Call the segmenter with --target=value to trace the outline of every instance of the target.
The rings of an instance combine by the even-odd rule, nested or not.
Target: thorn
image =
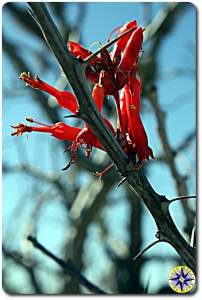
[[[65,167],[60,170],[64,171],[68,170],[72,163],[70,161]]]
[[[176,198],[174,198],[169,201],[169,205],[174,202],[176,201],[180,201],[186,199],[196,199],[196,196],[194,195],[192,196],[180,196]]]
[[[13,136],[17,135],[17,132],[11,132],[10,135]]]
[[[76,162],[73,158],[71,159],[70,159],[69,163],[63,168],[60,170],[64,171],[68,170],[72,164],[74,164]]]
[[[155,241],[150,244],[136,255],[133,259],[135,261],[136,260],[148,250],[156,244],[163,241],[164,240],[157,240]]]
[[[117,188],[118,188],[128,179],[125,177],[118,183]]]
[[[68,116],[64,116],[64,118],[72,118],[81,119],[80,116],[76,115],[66,115]]]

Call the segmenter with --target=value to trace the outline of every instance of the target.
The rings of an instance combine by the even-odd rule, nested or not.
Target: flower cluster
[[[93,56],[85,70],[86,77],[93,83],[92,97],[104,121],[129,157],[135,157],[135,168],[138,168],[146,160],[150,157],[154,158],[151,148],[148,145],[148,141],[146,133],[140,117],[140,107],[141,77],[138,68],[138,64],[139,54],[142,48],[143,36],[143,28],[139,27],[136,21],[132,21],[112,31],[106,41],[109,42],[112,34],[117,31],[116,37],[119,37],[114,45],[113,49],[110,53],[106,48],[101,48],[99,54]],[[30,126],[19,123],[17,126],[11,126],[16,130],[11,135],[21,135],[25,132],[29,132],[36,131],[49,133],[58,139],[72,141],[70,148],[71,152],[71,158],[70,162],[66,168],[76,161],[77,152],[80,145],[85,145],[86,153],[86,157],[89,157],[93,146],[105,151],[104,147],[85,122],[84,128],[73,127],[61,122],[51,125],[46,125],[36,121],[31,118],[27,118],[28,121],[42,126]],[[77,98],[71,93],[67,91],[60,91],[44,82],[36,75],[33,79],[29,73],[24,72],[19,76],[25,83],[33,88],[41,90],[53,96],[61,107],[66,109],[77,116],[78,110]],[[102,110],[105,96],[112,95],[115,99],[117,114],[117,129],[115,130],[109,120],[102,115]],[[76,43],[69,40],[68,47],[73,56],[78,59],[84,61],[90,57],[93,53]]]

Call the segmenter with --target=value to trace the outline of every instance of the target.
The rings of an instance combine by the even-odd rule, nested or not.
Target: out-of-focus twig
[[[2,252],[5,257],[12,260],[18,265],[25,269],[29,276],[30,280],[30,284],[37,294],[43,294],[43,290],[41,285],[35,272],[36,263],[35,263],[31,261],[27,261],[23,256],[16,252],[12,251],[6,248],[4,244],[2,247]]]
[[[67,199],[68,197],[68,193],[63,184],[60,180],[59,176],[54,175],[50,175],[43,172],[39,170],[32,166],[30,166],[26,164],[27,165],[23,165],[8,167],[10,166],[4,165],[3,166],[3,170],[7,172],[24,172],[29,175],[37,179],[48,182],[49,183],[55,185],[55,186],[59,191],[64,199]]]
[[[188,134],[184,139],[177,147],[174,151],[174,153],[175,155],[182,151],[183,151],[188,148],[193,141],[196,137],[196,131],[194,130]]]
[[[156,87],[152,87],[151,91],[148,94],[148,98],[154,111],[157,120],[158,132],[163,147],[164,153],[164,157],[165,161],[168,166],[175,181],[177,191],[180,197],[181,196],[188,194],[188,191],[186,183],[183,177],[178,170],[175,159],[175,151],[173,150],[169,141],[166,125],[166,115],[164,111],[162,109],[159,102],[158,97],[157,91]],[[187,202],[182,202],[182,206],[183,206],[186,219],[186,230],[190,235],[190,231],[193,225],[193,215],[189,207]]]
[[[101,188],[99,192],[95,194],[94,200],[90,206],[83,211],[82,217],[79,221],[76,227],[77,229],[77,234],[75,238],[74,243],[75,255],[77,256],[77,260],[80,264],[82,268],[82,262],[81,258],[83,251],[85,240],[89,226],[92,223],[96,216],[98,216],[100,211],[105,204],[106,202],[107,196],[109,192],[113,187],[115,183],[117,180],[116,176],[112,176],[109,180],[109,176],[106,176],[104,180]]]
[[[156,16],[149,25],[148,25],[144,34],[144,41],[146,42],[154,38],[161,36],[165,36],[165,34],[169,32],[171,28],[173,28],[177,19],[178,15],[179,14],[188,6],[184,5],[185,3],[170,2],[165,4],[164,8],[159,11]]]
[[[36,238],[32,236],[28,236],[27,238],[34,246],[34,247],[38,249],[42,252],[47,256],[53,259],[56,263],[62,267],[64,271],[66,271],[69,275],[74,277],[78,279],[80,283],[81,284],[87,288],[87,289],[96,294],[106,294],[105,292],[98,287],[96,286],[83,276],[75,266],[71,260],[65,261],[64,261],[53,254],[38,242]]]
[[[15,44],[11,41],[9,41],[3,34],[2,39],[2,45],[3,49],[10,58],[14,63],[18,69],[25,70],[27,69],[27,66],[23,59],[20,57],[19,53],[16,48]]]

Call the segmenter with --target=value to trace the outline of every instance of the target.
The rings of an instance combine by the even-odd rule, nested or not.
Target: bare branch
[[[173,150],[173,156],[176,157],[180,152],[185,150],[189,147],[192,142],[196,137],[196,131],[194,130],[188,134],[184,139],[176,148],[176,149]],[[166,157],[165,153],[160,154],[159,156],[155,157],[155,161],[160,161],[163,162],[167,163]],[[153,163],[154,161],[150,161],[150,163]]]
[[[88,188],[90,192],[88,199],[92,202],[84,207],[80,214],[77,213],[77,219],[74,220],[76,231],[77,233],[74,239],[73,246],[73,260],[77,263],[77,267],[82,270],[84,266],[82,252],[83,254],[86,239],[88,232],[89,225],[99,216],[101,210],[106,204],[107,197],[109,192],[113,187],[117,179],[116,176],[107,176],[103,178],[103,184],[101,184],[96,180],[92,186],[91,184]],[[101,187],[98,189],[96,188],[95,183],[96,183]],[[72,217],[71,210],[70,212],[70,217]],[[65,244],[65,252],[67,248],[68,249]],[[94,188],[94,193],[92,190]],[[95,194],[95,189],[97,191]],[[82,198],[82,192],[81,195]]]
[[[64,199],[68,199],[68,194],[67,190],[65,186],[60,179],[60,176],[56,176],[55,174],[47,174],[38,169],[33,166],[31,166],[26,164],[23,164],[14,166],[11,167],[6,165],[3,165],[3,170],[6,172],[13,172],[11,173],[18,172],[24,172],[28,175],[32,176],[34,178],[38,179],[42,181],[45,181],[51,184],[55,185],[55,186],[61,194],[62,195]]]
[[[193,132],[189,133],[185,138],[181,144],[179,145],[175,151],[176,153],[177,154],[182,151],[189,147],[191,143],[196,137],[196,132],[194,129]]]
[[[180,173],[177,167],[175,159],[175,153],[171,146],[168,136],[166,128],[166,116],[165,112],[161,109],[158,97],[157,89],[154,86],[148,94],[148,98],[151,104],[157,119],[158,130],[159,136],[161,140],[164,152],[164,155],[165,161],[168,166],[175,181],[176,189],[179,195],[179,196],[184,195],[186,195],[188,192],[186,183]],[[183,209],[185,214],[188,232],[189,232],[193,225],[193,216],[191,212],[187,203],[186,202],[182,202]]]
[[[5,257],[12,260],[18,265],[24,268],[28,274],[30,279],[30,283],[34,289],[37,294],[42,294],[43,292],[42,286],[41,285],[38,279],[38,276],[36,275],[35,268],[37,265],[35,262],[27,260],[20,254],[16,252],[8,250],[3,244],[2,246],[2,252]]]
[[[59,265],[71,276],[79,280],[79,283],[84,286],[89,290],[96,294],[106,294],[105,292],[98,287],[93,284],[80,273],[80,272],[75,266],[71,260],[66,261],[66,262],[61,259],[57,257],[48,250],[38,242],[36,238],[32,236],[28,236],[27,238],[34,246],[34,247],[38,249],[42,252],[47,256],[51,258]]]
[[[165,7],[161,10],[160,10],[156,16],[152,21],[147,27],[144,36],[144,41],[146,42],[150,40],[158,35],[165,36],[165,33],[169,32],[174,25],[178,15],[180,13],[186,8],[186,5],[181,5],[181,3],[173,2],[171,3],[167,3]]]

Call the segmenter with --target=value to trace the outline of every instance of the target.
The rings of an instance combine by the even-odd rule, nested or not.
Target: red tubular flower
[[[99,54],[91,59],[85,70],[86,77],[94,84],[92,95],[99,112],[102,112],[103,103],[105,95],[113,95],[115,101],[118,118],[117,125],[117,134],[109,120],[102,116],[103,120],[117,139],[124,150],[130,157],[135,164],[135,168],[138,168],[142,162],[150,157],[154,158],[151,148],[148,145],[148,141],[146,133],[140,117],[140,104],[141,82],[141,77],[137,67],[139,54],[142,47],[143,39],[143,30],[134,20],[121,27],[117,28],[111,32],[107,40],[109,42],[111,35],[116,31],[118,36],[131,29],[125,36],[119,38],[114,45],[113,51],[110,54],[107,49],[102,49]],[[85,145],[86,149],[86,157],[89,157],[93,146],[105,151],[104,147],[97,138],[86,122],[84,128],[79,128],[73,127],[61,122],[50,126],[37,122],[32,119],[27,120],[42,126],[28,126],[20,123],[16,126],[12,126],[16,131],[11,135],[21,135],[25,132],[37,131],[40,132],[46,132],[61,140],[65,140],[72,141],[71,150],[71,158],[70,162],[66,168],[76,161],[77,152],[80,145]],[[76,97],[68,91],[60,91],[39,79],[38,75],[33,79],[30,74],[25,72],[20,75],[20,78],[33,88],[41,90],[55,97],[60,106],[67,109],[74,114],[77,115],[79,109]],[[92,52],[82,47],[80,44],[70,41],[67,46],[74,57],[83,61],[93,54]],[[110,168],[109,167],[98,175],[100,175]],[[136,154],[139,160],[136,164]]]
[[[100,72],[99,81],[103,87],[106,95],[114,95],[117,91],[115,82],[115,78],[113,74],[103,70]]]
[[[98,55],[97,57],[101,59],[101,62],[105,70],[107,70],[107,71],[111,68],[113,68],[113,64],[111,58],[111,57],[107,49],[103,49]]]
[[[90,60],[89,64],[86,68],[85,72],[86,76],[93,84],[98,83],[99,79],[99,71],[98,73],[95,69],[96,64],[99,65],[102,63],[102,60],[96,56],[91,60]],[[89,57],[92,53],[92,52],[84,48],[79,44],[75,42],[71,41],[69,41],[67,45],[68,45],[68,48],[71,53],[75,58],[84,60]]]
[[[148,145],[148,141],[146,133],[139,114],[135,104],[139,102],[139,93],[135,94],[132,96],[130,89],[128,85],[125,85],[125,98],[127,107],[128,119],[128,131],[129,137],[132,143],[135,148],[135,150],[140,161],[148,160],[150,155],[153,159],[154,158],[153,153],[151,149]]]
[[[124,122],[121,112],[119,95],[119,91],[130,78],[130,73],[134,65],[136,65],[138,55],[142,45],[142,27],[138,28],[137,22],[135,20],[127,23],[123,26],[113,30],[109,36],[107,42],[110,40],[110,36],[117,30],[119,35],[127,31],[128,29],[133,28],[133,30],[122,37],[115,43],[114,48],[111,54],[105,49],[101,51],[99,55],[95,56],[90,62],[85,71],[86,75],[91,82],[95,84],[99,82],[104,88],[105,95],[113,95],[115,100],[118,116],[118,125],[120,130],[122,131],[124,130],[120,128],[125,127]],[[92,53],[78,44],[73,42],[68,42],[69,49],[76,58],[80,58],[84,60],[92,54]]]
[[[82,129],[70,126],[62,122],[57,123],[53,125],[47,125],[36,121],[31,118],[27,118],[27,121],[38,124],[43,126],[29,126],[21,123],[15,126],[10,126],[16,130],[15,132],[11,133],[12,136],[17,135],[17,136],[21,135],[26,132],[33,132],[33,131],[37,132],[50,133],[50,134],[58,139],[63,140],[74,141],[78,135],[82,130]]]
[[[36,75],[34,80],[31,76],[30,73],[22,72],[19,78],[24,81],[25,81],[25,83],[35,89],[39,89],[53,96],[57,99],[58,104],[63,108],[65,108],[72,112],[76,114],[78,110],[78,106],[76,97],[71,93],[67,91],[60,91],[56,89],[48,84],[44,82]]]
[[[129,83],[130,91],[132,95],[133,99],[133,104],[135,107],[138,114],[140,114],[140,102],[141,84],[141,80],[140,76],[137,80],[137,74],[136,76],[137,70],[136,66],[132,71],[129,78]]]
[[[117,92],[123,87],[126,82],[129,75],[130,70],[136,62],[138,54],[142,44],[142,36],[141,38],[142,29],[141,27],[137,29],[137,23],[135,20],[128,23],[121,27],[117,28],[111,32],[107,40],[107,43],[110,39],[110,37],[115,31],[119,30],[117,36],[121,35],[129,29],[133,29],[124,36],[119,39],[115,44],[112,52],[110,55],[107,49],[103,49],[98,55],[93,57],[89,64],[86,68],[85,73],[88,79],[94,84],[99,82],[103,85],[106,95],[117,95]],[[68,43],[68,47],[73,56],[79,59],[86,60],[92,53],[92,52],[82,47],[80,44],[70,41]],[[121,57],[123,53],[123,57]]]
[[[143,31],[141,27],[140,27],[134,31],[127,43],[123,56],[123,58],[120,64],[120,69],[122,69],[122,71],[126,71],[126,72],[131,70],[134,64],[136,64],[139,53],[141,48],[142,48],[143,36]]]
[[[89,57],[92,53],[92,52],[84,48],[79,44],[75,42],[71,41],[69,41],[68,44],[68,48],[69,50],[75,58],[82,58],[80,59],[84,60]],[[96,56],[90,61],[90,65],[93,66],[97,62],[101,62],[101,60]]]
[[[43,126],[30,126],[20,123],[18,125],[12,126],[10,126],[16,130],[10,134],[15,137],[15,135],[19,136],[26,132],[28,133],[31,132],[38,132],[49,133],[53,136],[60,140],[65,140],[75,142],[80,146],[82,144],[88,144],[90,148],[95,147],[104,150],[104,148],[97,138],[95,136],[91,130],[87,126],[83,129],[75,127],[70,126],[62,122],[59,122],[55,124],[51,125],[47,125],[40,122],[36,121],[31,118],[26,118],[26,120],[32,123],[34,123]]]
[[[96,84],[93,89],[92,94],[92,96],[94,100],[99,112],[103,111],[102,110],[104,98],[105,94],[104,96],[104,90],[101,84]]]
[[[105,149],[94,134],[86,122],[83,129],[70,126],[64,123],[60,122],[50,126],[36,121],[31,118],[27,118],[27,121],[38,124],[43,126],[29,126],[21,123],[16,126],[10,126],[16,130],[16,131],[10,134],[13,136],[15,135],[19,136],[26,132],[33,132],[31,131],[49,133],[53,136],[61,140],[66,140],[74,142],[70,148],[72,153],[70,163],[67,165],[69,166],[76,161],[76,156],[78,149],[81,145],[86,145],[86,157],[89,157],[93,147],[95,147],[105,151]],[[61,107],[66,108],[75,114],[77,113],[78,109],[77,100],[74,95],[67,91],[63,92],[58,90],[46,83],[41,80],[36,76],[34,80],[29,73],[24,73],[20,74],[20,79],[24,80],[27,84],[33,88],[40,89],[45,92],[55,97],[58,103]],[[104,90],[101,84],[98,83],[94,86],[92,96],[100,113],[102,110],[104,98]],[[110,122],[103,116],[103,119],[114,135],[116,134],[114,129]]]
[[[125,84],[128,79],[130,72],[135,64],[136,66],[139,53],[142,47],[143,37],[143,31],[141,27],[139,27],[139,28],[135,30],[128,41],[121,61],[116,73],[116,80],[117,88],[122,88]]]
[[[124,88],[121,92],[120,99],[120,111],[122,124],[120,124],[120,120],[118,117],[117,127],[122,134],[125,134],[127,132],[128,128],[128,117],[127,108],[126,99],[125,90]]]
[[[89,64],[86,68],[85,73],[88,79],[94,84],[98,83],[99,82],[103,85],[105,92],[106,95],[113,94],[115,91],[115,82],[113,66],[110,56],[107,50],[103,49],[100,53],[91,60]],[[70,52],[77,58],[80,58],[84,60],[89,57],[92,53],[86,49],[85,49],[78,44],[73,42],[68,42]]]
[[[118,27],[112,31],[108,37],[107,42],[107,44],[110,40],[111,35],[118,30],[118,35],[117,33],[116,37],[122,34],[131,28],[137,29],[137,27],[138,25],[136,20],[133,20],[133,21],[126,23],[121,27]],[[116,42],[116,46],[122,51],[124,50],[127,43],[129,39],[133,32],[134,31],[132,31],[128,33]]]
[[[131,32],[130,32],[118,40],[115,44],[113,50],[111,54],[111,58],[113,62],[113,63],[117,65],[120,62],[121,58],[121,54],[124,50],[129,39],[133,32],[132,30]],[[108,43],[110,40],[111,35],[116,31],[118,30],[118,35],[117,33],[116,37],[122,34],[128,30],[128,29],[133,28],[136,30],[138,25],[136,20],[124,24],[122,27],[119,27],[112,31],[109,36],[107,40]]]
[[[89,66],[87,66],[85,72],[87,78],[94,84],[98,83],[99,81],[99,73],[95,71]]]

